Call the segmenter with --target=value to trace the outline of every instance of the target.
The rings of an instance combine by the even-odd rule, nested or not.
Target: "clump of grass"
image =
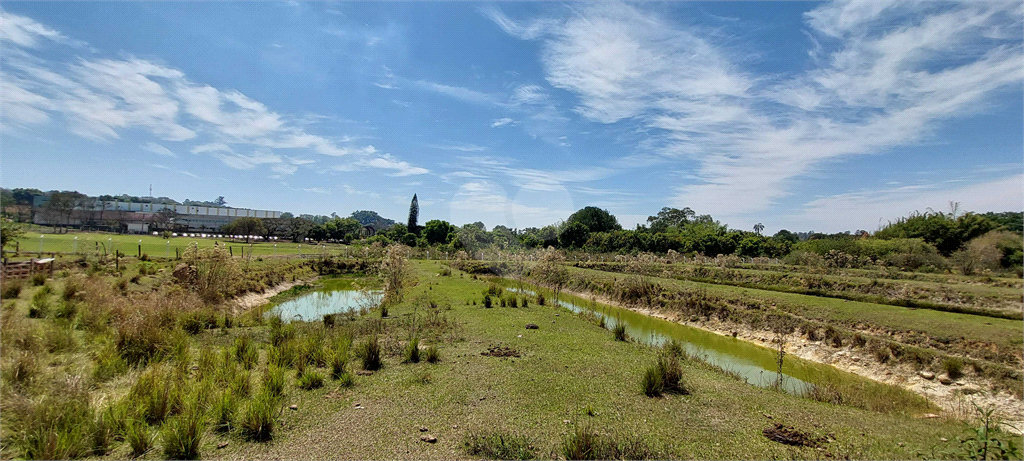
[[[415,384],[430,384],[432,381],[432,377],[429,372],[423,371],[417,373],[411,378],[411,382]]]
[[[177,459],[186,460],[199,458],[199,451],[206,426],[206,418],[197,403],[191,403],[188,409],[180,415],[170,419],[164,426],[161,432],[161,436],[163,443],[163,454],[168,459]]]
[[[73,326],[70,322],[63,321],[50,323],[45,330],[45,337],[44,339],[47,351],[51,353],[61,353],[74,352],[77,348],[77,343]]]
[[[432,364],[440,362],[440,357],[439,350],[436,345],[431,345],[426,348],[424,353],[424,357],[427,362]]]
[[[283,369],[272,365],[268,367],[264,377],[264,392],[268,395],[274,398],[282,396],[284,392],[285,382],[285,374]]]
[[[546,300],[543,294],[539,293],[537,295],[537,301],[538,305],[543,306],[545,305],[545,302]]]
[[[93,372],[93,378],[99,382],[104,382],[109,380],[126,372],[129,366],[116,350],[112,343],[106,342],[94,353],[95,365]]]
[[[530,460],[535,458],[535,449],[531,441],[525,436],[512,433],[493,432],[471,432],[466,435],[463,443],[465,451],[471,456],[487,459],[514,460]]]
[[[378,370],[382,367],[381,352],[381,347],[377,336],[374,335],[361,344],[357,349],[357,356],[361,359],[364,370],[369,370],[371,371]]]
[[[941,368],[947,375],[951,379],[955,380],[961,378],[963,375],[964,362],[962,358],[958,357],[946,357],[941,364]]]
[[[833,346],[831,347],[840,348],[843,346],[842,338],[842,334],[836,329],[830,325],[826,327],[824,334],[825,339]]]
[[[613,335],[616,341],[627,341],[628,337],[627,336],[625,324],[619,320],[613,329]]]
[[[31,279],[33,285],[36,286],[40,286],[44,285],[46,281],[46,277],[45,274],[41,273],[35,273]]]
[[[641,387],[645,395],[649,397],[659,396],[666,393],[689,394],[682,380],[682,369],[678,359],[675,355],[667,354],[660,355],[655,363],[646,369],[641,381]]]
[[[821,402],[829,403],[835,405],[841,405],[844,400],[841,390],[833,383],[827,382],[825,383],[811,384],[804,394],[805,397]]]
[[[324,376],[318,372],[310,370],[306,370],[298,377],[297,384],[298,387],[305,390],[311,390],[319,388],[323,386]]]
[[[124,439],[129,445],[132,457],[138,457],[149,451],[151,447],[153,437],[150,428],[146,422],[137,418],[132,418],[127,421],[124,433]]]
[[[348,359],[348,355],[347,351],[334,351],[331,356],[330,360],[331,378],[335,380],[339,379],[344,374],[346,374],[345,370]]]
[[[229,391],[222,392],[214,399],[211,411],[214,425],[213,426],[214,430],[218,432],[229,432],[232,428],[234,419],[238,409],[238,401],[233,393]]]
[[[578,427],[564,438],[561,445],[561,455],[568,460],[595,460],[618,459],[641,460],[658,458],[663,456],[652,448],[642,439],[634,436],[628,436],[616,441],[614,437],[599,434],[589,426]]]
[[[148,369],[140,376],[129,392],[129,399],[135,403],[138,414],[149,424],[157,424],[163,422],[172,412],[173,406],[181,400],[180,391],[175,375],[170,370],[158,365]]]
[[[353,376],[349,373],[345,372],[347,373],[343,373],[337,378],[339,382],[339,386],[343,388],[351,387],[354,383]]]
[[[2,290],[0,290],[0,296],[5,300],[12,299],[16,299],[20,296],[23,286],[20,281],[9,281],[4,283]]]
[[[420,359],[419,341],[418,337],[413,337],[406,346],[404,353],[404,363],[418,363]]]
[[[883,345],[881,346],[876,346],[873,351],[875,357],[878,362],[883,364],[888,362],[892,357],[892,355],[889,348]]]
[[[676,340],[672,340],[664,345],[664,350],[666,354],[674,356],[678,358],[684,358],[686,355],[685,349],[683,347],[682,343]]]
[[[529,302],[528,298],[524,296],[522,300],[522,307],[524,308],[528,308],[529,306]]]
[[[257,363],[259,355],[258,347],[250,336],[244,334],[235,338],[233,350],[236,360],[243,365],[246,370],[251,370]]]
[[[251,376],[250,371],[246,370],[241,372],[236,372],[230,384],[231,391],[236,395],[242,397],[246,397],[250,395],[251,391]]]
[[[855,347],[859,348],[863,347],[867,344],[867,340],[859,333],[855,333],[853,338],[852,341],[852,345]]]
[[[43,318],[47,316],[50,310],[50,303],[49,299],[50,293],[48,286],[44,286],[44,287],[36,291],[31,300],[28,315],[31,318]]]
[[[490,295],[486,294],[483,299],[483,306],[488,309],[493,307],[493,302]]]
[[[11,440],[4,437],[6,441],[19,449],[21,457],[32,459],[69,459],[82,457],[93,452],[91,436],[94,423],[94,411],[90,403],[89,395],[78,382],[70,382],[60,392],[45,395],[39,400],[31,401],[26,405],[5,413],[5,419],[13,420],[20,429]]]
[[[41,368],[36,359],[36,355],[28,352],[22,351],[8,364],[2,370],[2,378],[5,384],[10,385],[18,389],[28,389],[40,374]]]
[[[272,439],[276,416],[277,398],[268,391],[263,391],[249,401],[244,412],[238,422],[238,427],[241,433],[246,439],[256,441],[267,441]]]
[[[159,320],[154,316],[131,318],[118,327],[115,342],[115,347],[125,361],[131,366],[144,366],[151,362],[160,360],[170,349],[171,342],[169,333],[159,325]]]

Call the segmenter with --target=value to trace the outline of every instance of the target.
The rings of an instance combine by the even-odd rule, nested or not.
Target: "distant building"
[[[35,213],[33,222],[38,225],[117,229],[133,233],[147,233],[152,229],[171,229],[185,231],[213,231],[241,217],[268,218],[280,218],[282,213],[278,211],[260,210],[241,208],[159,204],[116,201],[102,201],[95,199],[80,200],[71,212],[62,215],[58,213],[44,211],[49,198],[45,196],[35,196],[33,206],[41,209]]]

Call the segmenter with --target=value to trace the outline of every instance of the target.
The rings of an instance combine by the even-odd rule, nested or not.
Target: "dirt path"
[[[1021,434],[1024,429],[1024,401],[1005,391],[995,393],[990,390],[987,381],[974,377],[963,377],[949,385],[941,384],[937,375],[927,379],[907,365],[884,365],[877,362],[868,350],[849,347],[833,348],[821,341],[810,341],[802,335],[793,333],[785,338],[786,352],[806,360],[824,364],[876,381],[904,388],[923,396],[944,410],[945,415],[963,420],[974,418],[976,414],[973,403],[982,408],[994,407],[1003,420],[1003,428],[1014,433]],[[773,334],[767,331],[757,330],[741,324],[716,320],[704,322],[691,322],[679,315],[662,311],[623,305],[611,299],[586,293],[563,291],[563,293],[629,310],[653,317],[701,329],[725,336],[732,336],[735,331],[737,338],[774,350],[778,346],[772,342]]]

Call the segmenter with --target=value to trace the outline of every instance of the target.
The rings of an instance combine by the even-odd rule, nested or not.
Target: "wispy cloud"
[[[487,147],[477,145],[473,144],[428,144],[425,146],[435,149],[452,151],[471,152],[481,152],[487,150]]]
[[[501,119],[496,119],[490,126],[493,128],[499,127],[511,124],[515,122],[516,121],[511,118],[499,118]]]
[[[464,87],[452,86],[421,80],[411,82],[419,88],[445,95],[467,102],[479,104],[497,104],[500,100],[496,96]]]
[[[638,7],[615,3],[588,4],[569,10],[564,17],[515,21],[494,7],[482,12],[513,37],[543,41],[541,59],[549,85],[575,93],[580,100],[575,112],[600,124],[631,120],[648,130],[647,146],[664,161],[697,160],[696,181],[679,187],[674,202],[680,205],[702,204],[709,212],[729,215],[762,211],[791,193],[796,179],[809,174],[826,162],[854,155],[879,154],[926,139],[938,122],[975,112],[1000,91],[1018,86],[1024,76],[1020,35],[992,33],[1021,28],[1020,4],[1004,3],[937,4],[896,2],[838,3],[823,4],[805,15],[812,36],[821,38],[818,66],[791,76],[755,76],[741,66],[746,57],[695,30]]]
[[[161,145],[154,142],[149,142],[141,147],[142,148],[158,155],[170,157],[177,157],[177,155],[169,149]]]

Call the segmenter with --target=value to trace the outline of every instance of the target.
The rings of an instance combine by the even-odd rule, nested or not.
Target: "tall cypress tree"
[[[407,226],[410,233],[418,234],[418,215],[419,209],[418,202],[419,201],[415,193],[409,209],[408,222]]]

